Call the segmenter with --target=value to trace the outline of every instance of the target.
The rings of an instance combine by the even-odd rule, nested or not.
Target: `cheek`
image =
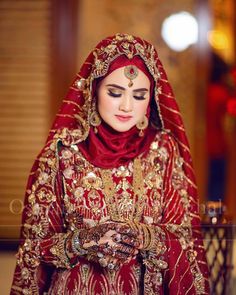
[[[107,98],[106,93],[102,92],[104,91],[99,91],[98,94],[98,109],[99,111],[105,109],[103,108],[107,108],[108,103],[108,99]]]
[[[102,117],[105,116],[106,116],[115,108],[114,101],[106,92],[101,92],[99,93],[98,94],[98,111]]]
[[[146,116],[147,111],[148,103],[149,105],[149,100],[145,101],[140,101],[136,104],[135,111],[135,112],[138,116],[140,118],[144,117],[145,114]]]

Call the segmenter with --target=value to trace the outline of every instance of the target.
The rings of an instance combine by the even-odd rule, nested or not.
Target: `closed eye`
[[[137,100],[144,100],[147,98],[145,96],[146,92],[142,92],[138,93],[136,93],[132,96]]]
[[[120,91],[115,89],[108,89],[108,95],[114,97],[121,97],[121,95],[122,95]]]

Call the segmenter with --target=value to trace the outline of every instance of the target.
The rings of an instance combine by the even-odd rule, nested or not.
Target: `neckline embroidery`
[[[132,183],[133,195],[133,199],[130,198],[129,206],[130,206],[129,211],[125,210],[122,210],[122,206],[118,203],[118,196],[119,186],[116,185],[112,177],[112,171],[108,169],[101,169],[100,172],[104,188],[104,193],[105,201],[107,205],[108,209],[108,213],[113,221],[125,221],[129,220],[136,221],[140,221],[141,219],[146,199],[146,195],[144,189],[144,180],[142,171],[141,160],[140,158],[135,158],[133,162],[133,178]],[[125,188],[120,195],[124,194],[124,198],[126,191]]]

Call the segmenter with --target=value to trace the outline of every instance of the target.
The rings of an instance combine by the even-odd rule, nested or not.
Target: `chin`
[[[135,121],[131,122],[132,121],[128,122],[121,122],[114,120],[110,121],[112,120],[105,120],[103,117],[103,121],[115,131],[120,132],[124,132],[128,131],[133,128],[136,124],[136,122]]]
[[[120,126],[111,126],[115,131],[120,132],[125,132],[130,130],[133,126],[128,126],[124,127]]]
[[[124,126],[121,126],[112,124],[108,124],[111,128],[118,132],[125,132],[130,130],[133,126],[134,125],[130,126],[126,126],[128,125]]]
[[[128,128],[113,128],[115,131],[120,132],[125,132],[130,130],[132,128],[126,129]]]

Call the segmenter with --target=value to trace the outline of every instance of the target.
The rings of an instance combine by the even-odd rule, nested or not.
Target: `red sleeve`
[[[61,203],[62,187],[57,167],[56,147],[52,145],[46,148],[35,163],[28,181],[24,209],[22,217],[22,224],[20,244],[17,256],[17,262],[12,285],[11,294],[41,294],[46,291],[49,285],[52,273],[56,267],[69,268],[70,262],[65,252],[65,239],[68,235],[65,231],[63,220],[63,204]]]
[[[164,183],[163,188],[164,206],[162,222],[153,226],[156,236],[158,246],[156,252],[150,254],[146,261],[146,272],[150,284],[155,281],[159,280],[163,288],[156,286],[156,292],[163,294],[183,295],[188,294],[209,294],[208,272],[202,240],[200,228],[200,220],[198,212],[198,202],[195,196],[191,194],[193,184],[191,180],[187,178],[183,170],[183,160],[179,154],[177,145],[174,139],[169,135],[165,135],[164,146],[168,156],[166,163],[165,173],[163,179]]]

